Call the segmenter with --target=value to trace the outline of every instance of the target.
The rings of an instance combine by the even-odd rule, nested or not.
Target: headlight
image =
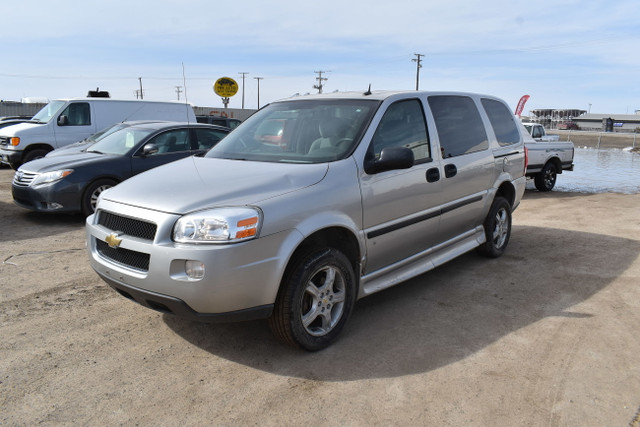
[[[173,232],[173,240],[180,243],[233,243],[251,239],[257,237],[262,221],[261,211],[256,208],[240,207],[231,207],[227,208],[218,208],[185,215],[176,222]]]
[[[47,184],[60,180],[71,174],[74,171],[71,169],[64,170],[60,170],[39,174],[35,177],[30,186],[36,186],[40,185]]]

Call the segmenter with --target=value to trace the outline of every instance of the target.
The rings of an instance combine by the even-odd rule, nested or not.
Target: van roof
[[[143,103],[152,103],[175,104],[187,104],[193,106],[192,104],[187,102],[174,100],[172,101],[160,101],[142,100],[138,99],[134,100],[114,99],[110,98],[90,97],[73,97],[71,98],[60,98],[50,101],[62,101],[66,102],[71,101],[81,101],[104,102],[120,102]]]

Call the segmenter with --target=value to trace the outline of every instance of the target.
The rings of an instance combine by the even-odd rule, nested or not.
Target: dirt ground
[[[88,265],[82,217],[34,214],[13,205],[10,192],[11,170],[0,169],[0,376],[0,425],[379,425],[640,426],[640,195],[543,193],[528,190],[520,207],[515,211],[512,238],[505,256],[491,261],[470,253],[430,273],[358,302],[352,318],[340,341],[322,352],[307,353],[286,348],[274,340],[265,321],[216,325],[198,324],[151,311],[124,299],[101,282]]]

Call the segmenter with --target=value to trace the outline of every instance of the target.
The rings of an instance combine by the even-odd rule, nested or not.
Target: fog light
[[[205,264],[199,261],[191,261],[189,260],[185,262],[185,271],[187,275],[190,279],[199,280],[203,278],[205,273]]]
[[[47,210],[57,210],[63,208],[63,205],[60,204],[56,202],[41,202],[44,209],[45,208]]]

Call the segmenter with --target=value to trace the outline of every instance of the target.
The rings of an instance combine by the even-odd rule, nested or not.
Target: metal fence
[[[562,140],[572,141],[576,147],[607,148],[615,148],[622,149],[631,147],[633,150],[637,147],[640,139],[638,133],[616,132],[590,131],[576,130],[553,130],[548,133],[559,135]]]

